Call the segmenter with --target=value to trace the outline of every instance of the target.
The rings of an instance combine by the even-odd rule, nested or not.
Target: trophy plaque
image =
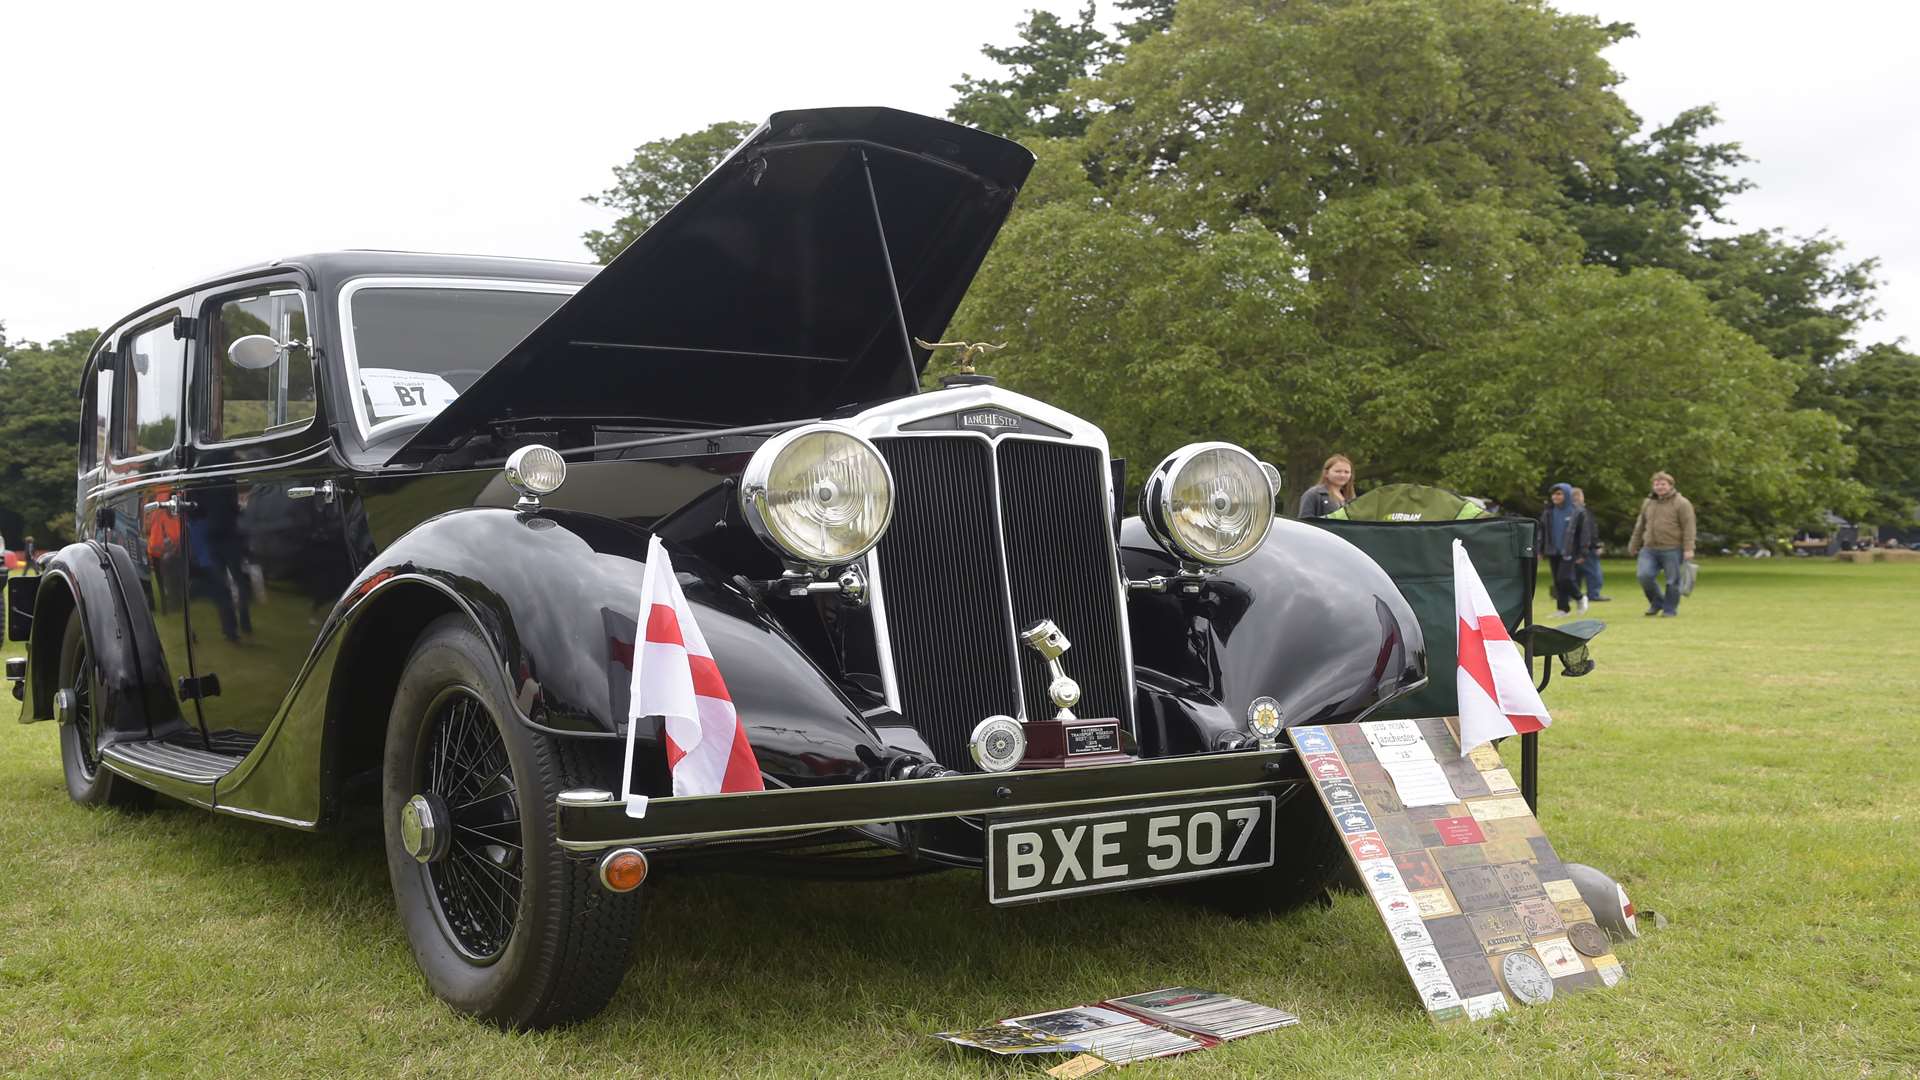
[[[1076,717],[1071,710],[1081,697],[1078,683],[1066,674],[1060,658],[1072,645],[1051,619],[1040,619],[1020,633],[1021,641],[1045,658],[1049,671],[1048,697],[1058,710],[1051,720],[1028,720],[1024,726],[1028,746],[1019,768],[1067,768],[1135,761],[1136,756],[1124,747],[1121,723],[1115,718],[1084,719]]]

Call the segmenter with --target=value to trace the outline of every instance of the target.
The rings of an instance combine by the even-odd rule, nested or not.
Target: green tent
[[[1408,483],[1397,483],[1374,488],[1329,515],[1334,520],[1405,523],[1462,520],[1487,516],[1486,511],[1472,500],[1442,488]]]

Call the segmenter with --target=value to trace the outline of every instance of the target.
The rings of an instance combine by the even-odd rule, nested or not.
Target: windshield
[[[341,296],[347,370],[355,388],[354,407],[361,431],[368,436],[432,417],[461,394],[579,288],[575,283],[393,278],[351,281]]]

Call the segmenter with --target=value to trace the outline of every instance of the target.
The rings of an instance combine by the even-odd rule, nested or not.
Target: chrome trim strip
[[[868,584],[869,609],[876,639],[876,652],[885,702],[894,713],[903,715],[893,656],[891,651],[882,577],[879,567],[879,553],[877,544],[865,555]]]
[[[1179,799],[1189,796],[1241,791],[1265,790],[1288,780],[1275,780],[1238,784],[1141,792],[1074,800],[1060,800],[1009,807],[1003,802],[995,802],[959,809],[881,817],[812,822],[801,825],[760,827],[628,838],[603,841],[558,841],[564,849],[581,851],[594,851],[625,845],[655,845],[667,842],[741,837],[934,819],[1013,813],[1123,802],[1149,801],[1162,798]],[[601,806],[623,809],[623,804],[608,803]],[[897,781],[911,784],[930,781]]]
[[[261,821],[281,826],[310,831],[318,829],[318,822],[262,812],[241,807],[216,803],[211,808],[216,812],[226,814],[244,819]]]
[[[364,288],[413,288],[464,289],[480,291],[526,292],[574,295],[587,283],[514,279],[377,275],[352,278],[340,288],[337,301],[338,330],[353,417],[363,442],[370,442],[379,434],[417,421],[419,417],[403,417],[371,424],[360,390],[360,375],[351,309],[352,297]],[[488,363],[496,362],[502,357],[493,357]]]

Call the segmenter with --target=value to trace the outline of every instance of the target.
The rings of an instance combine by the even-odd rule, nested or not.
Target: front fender
[[[1198,594],[1134,592],[1129,607],[1134,660],[1141,668],[1140,693],[1143,734],[1163,740],[1168,751],[1208,749],[1223,731],[1243,731],[1251,702],[1262,696],[1277,699],[1285,725],[1338,723],[1357,719],[1379,704],[1417,688],[1426,679],[1426,650],[1417,619],[1388,574],[1358,548],[1321,530],[1279,517],[1266,543],[1250,557],[1210,578]],[[1175,574],[1178,564],[1150,538],[1138,517],[1123,522],[1120,555],[1130,579]]]
[[[561,511],[526,514],[500,508],[468,508],[430,519],[389,545],[350,587],[334,617],[341,632],[379,611],[383,586],[399,579],[435,587],[468,613],[500,659],[507,686],[523,721],[555,734],[606,738],[625,732],[632,654],[649,533],[638,527],[589,514]],[[849,701],[759,605],[693,554],[669,544],[682,585],[769,781],[782,787],[852,782],[889,755],[884,742]],[[638,732],[637,782],[665,783],[664,755],[654,723]]]

